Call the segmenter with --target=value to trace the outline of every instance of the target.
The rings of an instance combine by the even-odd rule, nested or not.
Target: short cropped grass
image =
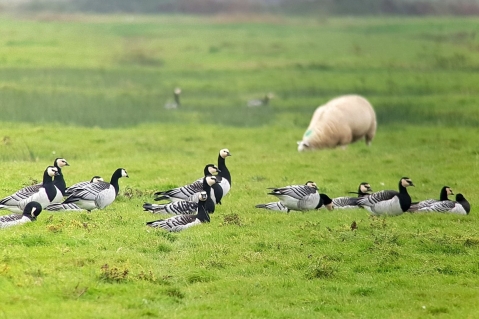
[[[478,198],[479,149],[477,145],[478,97],[476,22],[471,19],[430,18],[426,19],[364,18],[304,19],[266,16],[254,21],[243,17],[85,16],[44,15],[32,17],[0,17],[0,102],[2,113],[0,136],[1,197],[40,180],[44,169],[57,157],[64,157],[72,165],[63,169],[67,185],[99,175],[108,180],[115,169],[123,166],[131,176],[120,180],[120,195],[110,207],[90,213],[42,213],[36,222],[1,231],[0,266],[0,318],[473,318],[477,311],[479,269]],[[364,210],[278,213],[257,209],[253,205],[276,200],[267,194],[267,187],[301,184],[312,179],[331,197],[344,196],[366,180],[374,190],[395,189],[401,176],[409,176],[417,186],[408,190],[414,200],[438,197],[442,185],[464,194],[473,207],[470,216],[439,214],[406,214],[396,217],[371,217]],[[204,165],[216,162],[219,149],[227,147],[233,153],[226,161],[232,175],[232,189],[207,223],[176,234],[145,227],[145,222],[164,217],[142,211],[142,203],[153,200],[153,192],[183,185],[201,176]],[[338,94],[361,93],[373,102],[378,118],[378,131],[371,148],[360,142],[341,149],[298,154],[296,147],[316,106]],[[177,85],[182,88],[182,106],[175,111],[163,108]],[[247,99],[260,98],[270,91],[276,96],[266,108],[246,108]]]

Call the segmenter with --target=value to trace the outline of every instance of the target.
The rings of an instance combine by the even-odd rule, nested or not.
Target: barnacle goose
[[[66,184],[62,173],[61,168],[65,166],[69,166],[68,162],[63,158],[55,158],[53,166],[57,168],[58,172],[58,175],[55,175],[53,182],[56,187],[65,195]],[[26,198],[31,196],[39,191],[43,184],[44,183],[38,183],[33,185],[27,186],[19,190],[15,194],[11,195],[21,198]]]
[[[180,201],[175,201],[168,204],[157,204],[145,203],[143,207],[145,211],[149,211],[153,213],[163,213],[186,214],[191,214],[195,212],[197,207],[197,203],[199,202],[202,191],[206,191],[208,195],[206,201],[206,206],[208,213],[214,213],[215,207],[215,202],[211,196],[212,192],[212,187],[217,184],[216,176],[210,175],[206,175],[202,180],[201,184],[201,188],[199,191]]]
[[[58,174],[58,168],[52,166],[48,166],[45,170],[43,176],[43,180],[42,185],[37,192],[30,195],[20,194],[18,192],[0,200],[0,209],[5,209],[9,210],[14,213],[22,213],[25,207],[29,202],[34,201],[38,201],[43,209],[50,204],[59,202],[63,199],[63,195],[61,191],[54,185],[53,178],[55,176]]]
[[[255,107],[266,106],[268,105],[270,100],[274,97],[274,94],[272,93],[267,93],[263,99],[256,99],[250,100],[247,102],[247,106],[250,107]]]
[[[78,190],[81,189],[86,186],[90,183],[92,183],[100,181],[104,181],[102,177],[98,176],[93,176],[91,180],[89,181],[87,181],[79,182],[69,187],[65,190],[65,195],[68,196],[72,194]]]
[[[178,232],[190,227],[201,224],[201,223],[210,222],[210,217],[206,208],[207,192],[205,191],[200,192],[198,207],[197,210],[197,214],[191,215],[178,215],[162,220],[158,220],[146,223],[147,226],[166,229],[171,232]]]
[[[414,185],[411,179],[407,177],[402,177],[398,184],[399,192],[394,190],[385,190],[373,193],[367,196],[358,199],[358,204],[366,209],[374,215],[399,215],[407,211],[411,204],[411,198],[406,188]]]
[[[80,189],[65,199],[63,203],[48,206],[48,210],[53,211],[74,210],[78,210],[78,208],[89,211],[96,209],[103,209],[112,203],[116,198],[119,192],[119,179],[123,177],[129,177],[125,169],[119,167],[112,175],[110,182],[98,181],[94,183],[90,183],[81,189]]]
[[[197,193],[203,191],[203,181],[204,177],[203,177],[190,184],[180,187],[165,191],[155,192],[155,201],[168,200],[172,202],[187,200],[192,196]],[[223,196],[223,190],[220,185],[214,183],[210,191],[210,195],[213,200],[216,204],[221,204],[221,200]],[[205,166],[203,176],[218,174],[220,171],[218,167],[213,164],[209,164]]]
[[[340,209],[359,208],[358,205],[358,199],[365,196],[369,195],[372,190],[369,183],[364,182],[359,185],[357,193],[355,192],[351,192],[349,193],[354,193],[359,195],[356,197],[348,197],[350,196],[339,197],[333,198],[332,201],[334,209]]]
[[[449,200],[448,197],[450,195],[454,195],[454,194],[452,190],[449,186],[445,186],[441,188],[439,200],[433,199],[429,199],[417,202],[412,203],[411,206],[408,210],[410,212],[414,212],[419,210],[419,209],[427,207],[439,201],[442,201]]]
[[[416,212],[433,212],[452,213],[456,214],[465,215],[469,214],[470,210],[470,204],[461,193],[457,193],[455,201],[446,200],[438,201],[420,209]]]
[[[42,211],[42,207],[39,202],[34,201],[30,201],[25,207],[22,214],[14,214],[2,216],[0,218],[0,228],[5,228],[30,222],[35,221],[38,216]]]
[[[288,214],[291,210],[287,207],[280,201],[278,202],[272,202],[265,204],[259,204],[254,207],[259,208],[261,208],[269,210],[287,212]],[[315,209],[319,209],[324,206],[325,207],[329,210],[333,210],[333,200],[327,195],[323,193],[320,193],[319,195],[321,199],[322,203]]]
[[[180,103],[180,98],[181,90],[178,86],[177,88],[175,88],[173,92],[174,94],[174,102],[168,101],[164,104],[165,109],[174,109],[178,108],[181,104]]]
[[[226,158],[231,155],[230,151],[227,149],[222,149],[219,151],[218,160],[218,167],[220,170],[218,174],[221,178],[219,181],[219,184],[223,190],[223,196],[225,196],[230,190],[232,185],[231,182],[231,175],[229,170],[226,165]]]
[[[317,191],[317,184],[309,180],[305,185],[291,185],[279,188],[269,188],[273,190],[267,194],[276,196],[284,206],[290,210],[305,211],[315,209],[319,209],[324,203],[325,198],[328,202],[328,209],[332,208],[331,207],[331,200],[328,196],[324,194],[320,195]]]
[[[158,204],[144,203],[143,207],[145,211],[149,211],[153,213],[160,213],[180,215],[183,214],[194,214],[197,210],[198,206],[198,202],[186,201],[176,201],[178,202],[173,202],[166,204]]]

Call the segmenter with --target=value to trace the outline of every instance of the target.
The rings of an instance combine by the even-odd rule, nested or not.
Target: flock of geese
[[[270,188],[267,194],[275,196],[279,201],[256,205],[257,208],[283,212],[316,210],[324,207],[329,210],[337,209],[364,208],[373,215],[398,215],[408,212],[431,212],[452,213],[465,215],[470,213],[470,204],[461,193],[456,194],[455,202],[448,197],[455,194],[449,186],[445,186],[441,189],[439,199],[429,199],[413,203],[406,188],[414,185],[410,178],[402,177],[399,181],[397,190],[385,190],[373,192],[369,183],[364,182],[360,184],[354,197],[345,197],[330,198],[327,194],[319,193],[316,183],[309,181],[302,185],[292,185],[276,188]],[[42,183],[25,187],[11,195],[0,200],[0,210],[9,210],[14,214],[0,216],[0,228],[23,224],[36,220],[43,209],[54,212],[65,211],[91,211],[97,209],[103,209],[113,203],[119,192],[119,178],[129,177],[124,168],[119,168],[113,172],[110,182],[105,182],[100,176],[95,176],[89,181],[80,182],[67,188],[61,169],[69,164],[64,158],[56,158],[53,165],[45,169]],[[210,214],[214,213],[216,205],[221,203],[223,197],[228,194],[231,188],[231,175],[226,165],[226,158],[232,155],[228,149],[221,149],[218,155],[218,164],[209,164],[204,167],[203,176],[191,183],[184,186],[155,193],[155,201],[168,201],[162,204],[144,203],[143,210],[156,214],[172,214],[172,217],[146,222],[147,226],[161,228],[175,232],[210,221]]]

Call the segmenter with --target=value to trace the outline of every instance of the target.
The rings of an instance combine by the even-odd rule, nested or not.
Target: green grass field
[[[108,180],[115,169],[124,166],[131,178],[120,180],[120,196],[106,210],[89,213],[42,213],[36,222],[0,231],[0,318],[448,318],[476,318],[479,293],[479,242],[477,207],[479,203],[479,150],[478,146],[479,44],[477,19],[439,18],[297,18],[270,16],[241,17],[37,15],[39,16],[0,16],[0,53],[1,165],[0,198],[40,179],[45,168],[61,155],[72,165],[62,169],[68,185],[99,175]],[[396,217],[372,218],[364,210],[278,213],[256,209],[253,205],[276,200],[265,188],[315,181],[321,190],[333,197],[343,196],[367,180],[374,190],[395,189],[401,176],[409,176],[417,186],[408,190],[414,200],[438,197],[441,186],[448,185],[471,201],[471,215],[406,214]],[[152,192],[186,184],[201,176],[204,165],[216,162],[219,149],[227,147],[233,153],[226,163],[232,174],[233,188],[207,223],[175,234],[145,227],[144,223],[162,217],[142,211],[142,203],[153,200]],[[378,115],[378,132],[371,148],[359,142],[343,149],[298,154],[296,148],[315,108],[333,97],[350,93],[362,94],[372,102]],[[174,111],[163,108],[176,86],[182,87],[182,106]],[[247,100],[262,97],[270,91],[276,96],[266,108],[247,108]],[[351,230],[353,220],[359,228]]]

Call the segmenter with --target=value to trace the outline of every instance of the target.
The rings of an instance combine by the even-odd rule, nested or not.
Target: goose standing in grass
[[[125,169],[119,167],[112,175],[110,183],[99,181],[87,184],[84,188],[80,189],[65,199],[63,203],[48,206],[48,211],[66,211],[71,210],[75,211],[81,209],[89,211],[96,209],[103,209],[112,203],[116,198],[119,192],[119,179],[123,177],[129,177]]]
[[[230,172],[226,165],[226,158],[232,155],[228,149],[222,149],[219,151],[218,160],[218,166],[219,170],[220,170],[218,174],[221,178],[219,182],[220,187],[224,190],[222,195],[224,196],[229,193],[230,190],[232,185]]]
[[[266,106],[270,103],[268,102],[275,96],[271,93],[267,93],[263,99],[256,99],[250,100],[247,102],[247,106],[250,107],[257,107]]]
[[[450,195],[454,195],[453,191],[452,190],[449,186],[443,186],[440,192],[439,200],[433,199],[429,199],[417,202],[411,204],[411,206],[408,210],[409,212],[413,212],[418,211],[418,210],[429,206],[439,201],[444,201],[449,200],[448,196]]]
[[[154,193],[155,197],[155,201],[166,200],[173,202],[189,200],[191,196],[203,190],[203,181],[204,177],[203,177],[190,184],[180,187],[165,191],[162,191]],[[210,196],[216,204],[221,204],[221,200],[223,196],[223,191],[220,185],[215,183],[209,192],[211,192]],[[217,174],[220,172],[219,168],[213,164],[209,164],[205,166],[203,176],[207,176]]]
[[[69,187],[65,190],[65,195],[67,196],[72,195],[72,194],[80,189],[82,189],[88,185],[88,184],[100,181],[104,181],[102,177],[98,176],[93,176],[91,180],[89,181],[87,181],[79,182]]]
[[[3,198],[0,202],[0,209],[5,209],[9,210],[14,213],[22,213],[26,205],[30,202],[34,201],[39,202],[43,209],[44,208],[52,203],[59,203],[63,199],[63,195],[61,191],[54,185],[53,177],[58,175],[58,168],[52,166],[48,166],[45,170],[43,176],[43,181],[41,186],[38,191],[28,196],[24,194],[19,194],[18,192],[10,196]]]
[[[39,203],[35,201],[30,201],[25,207],[22,214],[13,214],[0,217],[0,228],[5,228],[30,222],[35,221],[41,212],[43,207]]]
[[[437,201],[428,206],[419,209],[417,212],[432,212],[451,213],[463,215],[469,214],[470,210],[470,204],[461,193],[457,193],[455,201],[447,200]]]
[[[358,203],[358,199],[365,196],[368,196],[372,190],[369,183],[364,182],[359,185],[358,190],[357,192],[351,192],[349,193],[354,193],[358,195],[357,197],[347,197],[349,196],[339,197],[333,198],[332,201],[334,209],[342,209],[359,208]]]
[[[373,193],[368,196],[363,197],[358,200],[358,204],[366,209],[374,215],[400,215],[407,211],[411,205],[411,198],[406,188],[414,185],[411,179],[407,177],[402,177],[398,184],[399,191],[391,190],[385,190]]]
[[[179,107],[180,107],[180,98],[181,90],[178,86],[177,88],[175,88],[173,92],[174,94],[174,101],[167,101],[164,106],[166,110],[167,109],[175,109]]]
[[[216,176],[208,175],[203,178],[202,183],[202,189],[198,192],[191,195],[185,199],[181,201],[172,202],[168,204],[157,204],[145,203],[143,207],[145,211],[149,211],[153,213],[170,213],[191,214],[191,211],[194,207],[195,211],[197,206],[186,204],[187,203],[198,203],[200,199],[201,191],[207,191],[206,208],[208,213],[214,213],[215,207],[215,202],[211,196],[212,191],[212,187],[217,184]]]
[[[205,191],[200,192],[199,201],[197,209],[197,214],[191,215],[178,215],[162,220],[158,220],[146,223],[147,226],[151,227],[162,228],[171,232],[178,232],[190,227],[201,224],[201,223],[210,222],[210,217],[206,208],[207,192]]]

